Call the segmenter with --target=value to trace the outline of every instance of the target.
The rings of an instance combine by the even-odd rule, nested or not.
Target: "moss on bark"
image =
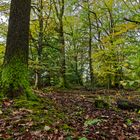
[[[2,73],[2,87],[4,95],[5,95],[11,98],[18,97],[21,95],[23,95],[24,97],[25,93],[27,97],[31,92],[28,80],[28,70],[27,65],[26,65],[18,58],[13,58],[9,63],[4,66]]]
[[[5,54],[4,59],[2,74],[2,90],[4,94],[5,95],[12,98],[21,96],[22,94],[23,96],[24,97],[28,97],[32,96],[29,93],[31,92],[28,80],[28,64],[29,44],[29,28],[30,14],[31,4],[31,0],[11,0],[10,9],[10,13],[8,29],[7,37]]]

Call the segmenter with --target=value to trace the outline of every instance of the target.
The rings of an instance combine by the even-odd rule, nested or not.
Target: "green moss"
[[[66,133],[68,137],[69,135],[70,137],[71,133],[73,133],[75,130],[76,129],[72,127],[65,123],[63,124],[59,124],[57,127],[58,129]]]
[[[30,109],[34,109],[39,106],[39,102],[35,101],[31,101],[23,99],[24,100],[20,99],[17,99],[13,102],[15,102],[14,105],[14,107],[19,108],[23,107],[26,108]]]
[[[27,98],[32,98],[31,91],[28,80],[28,70],[27,65],[23,63],[20,59],[16,58],[13,58],[10,62],[3,67],[2,74],[2,90],[4,94],[5,95],[12,98],[15,97],[17,97],[21,95],[25,96],[25,94]]]
[[[34,123],[33,124],[30,129],[33,130],[44,130],[44,128],[47,124],[47,126],[51,126],[56,123],[56,122],[65,120],[66,117],[64,112],[63,112],[59,109],[57,107],[56,103],[52,100],[46,97],[45,99],[40,97],[40,100],[36,101],[28,100],[22,98],[16,99],[15,98],[12,107],[12,108],[16,108],[16,109],[20,110],[20,108],[27,109],[27,111],[30,110],[30,113],[29,113],[24,116],[24,120],[30,120]],[[60,127],[62,130],[69,131],[71,130],[71,128],[65,124],[64,127],[62,123],[61,127],[59,123],[56,127]]]

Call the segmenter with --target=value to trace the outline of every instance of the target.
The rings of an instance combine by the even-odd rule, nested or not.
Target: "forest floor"
[[[19,99],[14,100],[2,99],[0,102],[0,140],[63,140],[140,140],[140,112],[123,110],[118,109],[116,102],[119,99],[125,99],[140,103],[140,93],[132,91],[106,90],[101,90],[94,91],[76,90],[56,90],[58,91],[51,90],[46,93],[46,92],[35,90],[35,94],[39,97],[38,101],[17,100]],[[96,99],[101,99],[110,104],[109,108],[96,108],[94,103]]]

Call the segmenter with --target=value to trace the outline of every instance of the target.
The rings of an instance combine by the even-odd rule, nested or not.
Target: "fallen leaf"
[[[3,113],[0,109],[0,115],[3,114]]]
[[[49,131],[51,128],[49,126],[45,126],[44,129],[45,131]]]

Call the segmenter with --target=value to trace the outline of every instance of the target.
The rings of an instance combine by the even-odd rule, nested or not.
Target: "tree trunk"
[[[90,82],[91,86],[94,86],[94,79],[93,72],[92,59],[92,25],[91,20],[90,11],[88,11],[88,17],[89,31],[89,43],[88,41],[89,45],[89,51],[88,49],[89,60],[89,68],[90,78]],[[88,2],[87,0],[88,4],[88,9],[90,10],[89,0]]]
[[[64,0],[58,1],[53,0],[53,2],[56,14],[58,20],[59,28],[58,26],[59,39],[61,55],[60,60],[60,68],[61,66],[60,71],[60,87],[66,87],[66,73],[65,75],[66,71],[66,67],[65,52],[65,46],[64,31],[63,23],[64,9]]]
[[[65,77],[66,69],[65,54],[65,42],[64,38],[63,25],[63,21],[61,20],[63,20],[61,17],[59,23],[60,21],[60,32],[59,33],[60,37],[59,35],[60,39],[59,37],[60,43],[60,45],[61,49],[60,47],[61,53],[61,71],[60,69],[61,75],[60,82],[60,86],[65,87],[66,87],[66,75]]]
[[[13,0],[11,1],[10,14],[8,30],[6,46],[6,50],[5,55],[3,67],[2,75],[3,93],[12,98],[16,96],[16,97],[29,91],[28,72],[28,61],[29,37],[29,26],[30,16],[31,0]]]
[[[42,0],[39,0],[39,4],[38,2],[39,6],[39,12],[38,16],[39,24],[39,28],[38,43],[37,49],[38,57],[37,55],[39,64],[40,65],[42,60],[42,56],[43,42],[43,5]],[[39,68],[36,73],[36,75],[37,79],[35,80],[36,84],[35,88],[38,87],[36,88],[40,89],[42,85],[41,79],[42,81],[41,76],[41,69]]]

